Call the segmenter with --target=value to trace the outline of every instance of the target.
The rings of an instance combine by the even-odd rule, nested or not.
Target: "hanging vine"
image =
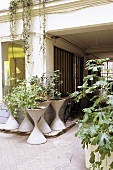
[[[45,2],[47,1],[43,0],[39,0],[39,4],[40,2],[39,7],[39,17],[41,18],[40,23],[40,29],[42,33],[42,35],[40,35],[39,41],[40,47],[40,51],[44,52],[43,53],[43,58],[45,58],[46,54],[46,19],[45,6]],[[42,10],[41,12],[40,5],[41,3],[42,5]]]
[[[16,37],[16,25],[17,13],[17,9],[20,7],[22,7],[22,17],[23,23],[22,38],[22,46],[27,57],[27,61],[29,62],[29,58],[31,54],[30,53],[30,37],[31,21],[31,8],[33,5],[33,0],[11,0],[10,3],[9,9],[10,13],[9,12],[10,18],[10,31],[12,40],[14,41]]]

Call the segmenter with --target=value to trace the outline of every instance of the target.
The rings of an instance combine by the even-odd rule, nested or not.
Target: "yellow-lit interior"
[[[22,49],[21,45],[17,44],[13,44],[13,45],[10,43],[9,42],[8,49],[8,53],[9,69],[9,76],[14,77],[18,77],[20,79],[24,79],[25,77],[25,56],[23,48]]]
[[[16,58],[18,57],[21,58],[19,57],[24,58],[25,56],[24,51],[22,47],[19,45],[13,45],[13,47],[10,45],[9,44],[8,51],[8,60],[10,60],[10,58]]]

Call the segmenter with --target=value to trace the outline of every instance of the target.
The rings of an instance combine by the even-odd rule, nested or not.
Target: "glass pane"
[[[3,43],[2,48],[3,64],[3,91],[3,95],[5,95],[9,90],[9,86],[13,87],[15,85],[15,81],[12,83],[7,80],[11,77],[20,79],[21,79],[21,80],[25,78],[25,58],[24,51],[20,44],[18,43],[17,45],[16,43],[14,44],[8,42],[4,42],[6,43]]]

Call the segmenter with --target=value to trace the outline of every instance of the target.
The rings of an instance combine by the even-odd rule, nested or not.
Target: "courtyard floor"
[[[26,142],[28,137],[28,135],[24,135],[13,133],[8,133],[1,131],[0,134],[0,170],[86,170],[85,165],[84,151],[82,148],[80,138],[79,140],[76,136],[75,138],[75,133],[77,130],[77,125],[75,125],[69,130],[65,133],[57,137],[55,137],[47,138],[47,142],[45,144],[37,145],[31,145]]]

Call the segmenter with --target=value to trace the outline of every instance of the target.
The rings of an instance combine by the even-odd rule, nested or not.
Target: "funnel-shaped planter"
[[[41,144],[46,142],[46,139],[42,133],[38,128],[38,122],[40,118],[44,113],[45,111],[45,106],[44,108],[36,109],[28,109],[27,111],[29,115],[30,115],[33,120],[35,125],[33,130],[30,135],[27,141],[27,143],[32,144]]]
[[[19,125],[19,124],[14,117],[10,111],[10,115],[7,121],[4,126],[4,129],[7,130],[13,130],[18,129]]]
[[[42,117],[41,115],[41,118],[38,124],[38,127],[42,133],[47,134],[45,133],[50,133],[52,131],[48,124],[47,123],[44,118],[44,114]],[[44,110],[46,111],[49,106],[51,102],[52,101],[43,101],[45,102],[41,102],[39,106],[43,106],[47,109]]]
[[[29,119],[27,113],[26,113],[24,118],[18,129],[19,132],[31,132],[32,131],[34,127],[30,120]]]
[[[65,99],[61,99],[63,100],[52,100],[51,104],[53,107],[56,113],[56,115],[51,125],[51,129],[54,130],[60,130],[65,129],[65,125],[64,124],[61,120],[59,116],[59,112],[61,108],[65,101]]]

